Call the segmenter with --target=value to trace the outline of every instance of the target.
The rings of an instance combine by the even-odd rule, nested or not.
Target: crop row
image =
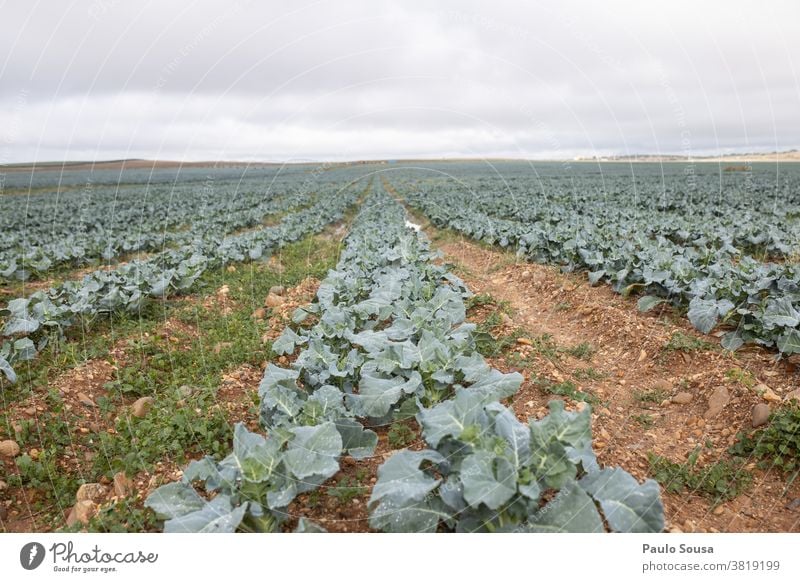
[[[357,194],[331,186],[318,194],[310,206],[287,215],[277,225],[251,230],[235,236],[223,237],[207,236],[174,249],[164,251],[146,260],[134,260],[111,271],[101,270],[95,271],[76,281],[68,281],[25,298],[13,299],[0,313],[5,319],[0,335],[4,340],[0,348],[0,369],[12,384],[16,378],[13,366],[18,362],[33,359],[49,342],[62,340],[66,330],[80,322],[89,323],[98,315],[122,312],[138,312],[147,301],[189,291],[205,271],[234,262],[263,259],[276,249],[323,229],[327,225],[343,218],[345,210],[355,202]]]
[[[4,211],[0,215],[0,280],[24,280],[47,273],[55,267],[83,265],[102,259],[108,261],[128,253],[158,251],[166,247],[177,247],[210,237],[219,237],[237,230],[256,226],[267,216],[307,205],[312,197],[311,193],[298,191],[294,183],[286,180],[271,184],[269,191],[243,190],[240,183],[214,184],[199,190],[192,184],[179,184],[170,188],[141,185],[115,188],[95,188],[86,192],[67,192],[61,195],[39,194],[31,196],[4,196],[0,201]]]
[[[782,354],[800,353],[800,267],[788,256],[797,250],[800,231],[790,205],[774,208],[766,195],[761,195],[762,210],[758,212],[756,203],[737,198],[731,201],[733,209],[723,208],[711,197],[705,199],[680,197],[641,204],[630,194],[615,196],[592,194],[565,196],[516,193],[505,196],[474,190],[463,180],[458,189],[442,181],[427,180],[424,184],[406,180],[400,187],[410,204],[427,216],[436,226],[455,230],[477,240],[516,249],[519,256],[536,262],[557,265],[568,271],[584,270],[592,284],[607,282],[619,293],[640,293],[639,309],[648,310],[665,301],[686,312],[693,326],[706,334],[722,323],[728,328],[721,344],[731,351],[749,342],[777,348]],[[750,210],[732,222],[736,206]],[[762,260],[770,255],[781,259],[775,262]],[[756,256],[756,246],[764,256]]]
[[[312,304],[293,313],[293,322],[273,344],[273,352],[294,358],[288,369],[269,364],[259,388],[261,423],[267,435],[250,432],[242,423],[235,426],[232,453],[222,460],[206,457],[187,466],[181,481],[162,486],[150,495],[145,503],[164,519],[167,532],[278,531],[290,517],[289,506],[298,495],[318,488],[339,471],[342,456],[362,460],[373,455],[381,428],[399,419],[416,418],[425,441],[422,449],[397,451],[380,466],[369,504],[371,528],[387,532],[483,531],[605,531],[606,525],[613,531],[660,531],[663,527],[663,511],[656,482],[639,483],[622,469],[600,469],[591,446],[590,409],[568,413],[561,402],[553,402],[546,418],[524,424],[501,401],[517,392],[523,377],[492,369],[476,349],[474,325],[467,322],[464,299],[470,296],[462,281],[438,263],[424,236],[405,226],[405,211],[383,191],[371,193],[355,221],[338,264],[324,279]],[[301,518],[297,531],[319,531],[321,527]]]

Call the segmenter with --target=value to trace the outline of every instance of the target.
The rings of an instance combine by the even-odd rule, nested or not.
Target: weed
[[[753,388],[757,383],[753,374],[746,370],[737,367],[726,370],[726,377],[729,381],[737,383],[749,389]]]
[[[574,383],[570,381],[565,381],[555,384],[550,383],[546,381],[538,381],[545,391],[551,394],[566,397],[576,401],[580,401],[595,405],[599,403],[599,399],[594,395],[590,393],[580,391]]]
[[[387,437],[388,442],[393,449],[405,448],[416,440],[418,435],[407,423],[394,423],[388,432]]]
[[[680,351],[689,353],[699,351],[714,349],[714,344],[687,334],[681,331],[675,331],[672,335],[668,343],[664,345],[664,350],[669,351]]]
[[[573,377],[578,380],[601,380],[607,377],[607,374],[600,372],[596,370],[592,367],[586,368],[579,368],[575,370],[572,374]]]
[[[592,345],[587,342],[583,342],[578,345],[566,348],[562,348],[564,352],[569,354],[576,358],[583,360],[590,360],[596,350]]]
[[[741,457],[752,456],[761,460],[760,465],[765,468],[776,468],[787,473],[794,472],[800,469],[800,406],[794,405],[780,409],[772,414],[769,424],[762,429],[748,433],[741,433],[737,434],[737,440],[731,449],[731,453]]]
[[[737,460],[731,461],[721,460],[702,467],[697,464],[701,450],[698,446],[689,456],[685,463],[676,463],[664,457],[652,453],[648,455],[651,475],[668,491],[678,493],[685,489],[699,493],[711,498],[714,505],[735,498],[748,488],[752,481],[752,475],[744,469],[741,462]]]
[[[632,394],[635,400],[641,403],[660,403],[669,398],[671,394],[667,391],[662,389],[651,389],[643,390],[634,390]]]
[[[632,419],[646,429],[652,427],[655,421],[650,415],[643,413],[639,413],[631,416]]]
[[[335,487],[328,488],[327,493],[330,496],[335,498],[343,505],[364,494],[368,491],[368,488],[359,484],[356,480],[352,480],[347,477],[343,477]]]

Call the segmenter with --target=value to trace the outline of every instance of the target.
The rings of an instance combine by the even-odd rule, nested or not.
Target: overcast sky
[[[235,1],[217,2],[20,0],[0,3],[0,162],[145,158],[189,160],[298,160],[465,156],[497,156],[543,158],[635,153],[699,154],[790,149],[800,145],[800,2],[681,2],[447,1]]]

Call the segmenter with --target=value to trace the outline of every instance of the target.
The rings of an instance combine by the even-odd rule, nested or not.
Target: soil
[[[507,301],[513,313],[509,327],[520,328],[535,336],[549,334],[558,346],[575,346],[586,342],[597,349],[587,361],[563,353],[556,361],[537,357],[512,405],[519,419],[546,414],[545,403],[553,397],[532,381],[535,374],[560,383],[578,369],[591,367],[600,379],[579,380],[571,378],[581,391],[593,394],[603,403],[593,413],[594,446],[602,465],[619,465],[640,479],[647,477],[648,451],[681,463],[699,445],[705,447],[700,463],[726,458],[726,449],[734,442],[737,431],[750,428],[752,406],[764,400],[752,390],[726,377],[731,368],[741,368],[782,396],[795,389],[797,382],[792,363],[775,360],[773,354],[761,349],[747,349],[732,355],[717,348],[719,339],[698,334],[685,319],[666,309],[645,314],[638,312],[635,299],[622,297],[606,286],[591,287],[582,274],[564,274],[554,267],[517,262],[514,256],[462,240],[441,245],[446,261],[453,263],[473,293],[487,293],[502,301]],[[749,491],[715,509],[708,498],[692,493],[664,494],[668,526],[672,531],[743,532],[788,532],[800,530],[800,484],[786,485],[784,476],[774,471],[761,471],[752,463],[747,466],[755,475]],[[676,331],[714,344],[712,348],[690,352],[664,350]],[[706,418],[708,400],[718,386],[726,386],[731,400],[714,418]],[[663,402],[645,403],[636,396],[653,389],[670,392]],[[669,398],[680,391],[692,394],[692,401],[684,405],[670,403]],[[490,362],[503,371],[514,369],[507,357]],[[645,429],[633,419],[645,413],[651,418],[652,425]],[[533,349],[521,344],[516,349],[523,357]]]

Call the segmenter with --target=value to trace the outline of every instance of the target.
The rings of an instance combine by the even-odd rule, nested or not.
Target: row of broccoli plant
[[[661,531],[664,521],[658,485],[649,479],[642,485],[622,469],[600,469],[591,446],[590,409],[566,413],[562,402],[552,402],[549,416],[523,425],[501,401],[517,392],[523,378],[517,373],[504,374],[490,367],[476,349],[474,324],[467,323],[464,299],[470,295],[462,281],[437,262],[424,236],[406,227],[404,209],[382,191],[371,194],[355,221],[338,264],[321,284],[314,303],[293,313],[293,327],[287,327],[272,347],[277,354],[299,354],[288,369],[269,364],[259,388],[263,435],[248,431],[241,423],[235,427],[232,453],[219,463],[208,457],[188,465],[181,481],[157,488],[145,502],[165,520],[165,532],[278,531],[290,516],[287,508],[298,494],[318,488],[338,471],[341,457],[365,458],[372,455],[379,438],[373,429],[389,424],[397,416],[415,415],[427,448],[396,452],[380,467],[369,503],[371,528],[388,532],[485,531]],[[299,531],[318,531],[322,528],[302,518]]]
[[[612,214],[612,219],[604,219],[604,206],[621,203],[594,199],[581,214],[564,202],[528,195],[514,200],[515,209],[506,208],[507,213],[500,217],[490,213],[494,202],[473,191],[454,191],[436,186],[423,191],[415,190],[413,184],[405,184],[407,200],[439,227],[450,228],[481,241],[517,249],[518,256],[535,262],[559,265],[566,270],[586,270],[590,283],[608,282],[618,293],[628,294],[632,292],[642,294],[637,307],[643,312],[665,303],[684,309],[692,325],[702,333],[708,333],[721,323],[730,328],[721,341],[724,348],[734,351],[748,342],[774,348],[786,355],[800,352],[800,268],[794,261],[767,263],[748,255],[725,237],[718,239],[685,231],[657,233],[647,231],[653,226],[621,213]],[[786,254],[795,248],[777,239],[769,247]],[[521,219],[528,208],[540,213],[535,220]],[[645,214],[647,222],[656,221],[656,214]],[[715,208],[713,201],[707,201],[708,208]]]
[[[276,225],[257,229],[229,237],[208,237],[177,248],[166,250],[146,260],[134,260],[113,270],[99,270],[89,273],[80,280],[68,281],[46,290],[36,292],[29,297],[11,300],[0,312],[5,321],[0,330],[0,370],[11,383],[16,381],[15,364],[32,359],[52,341],[62,341],[65,330],[81,322],[89,322],[100,314],[139,311],[147,301],[189,291],[207,270],[231,263],[265,258],[276,249],[320,231],[329,224],[342,219],[346,210],[355,203],[358,194],[351,189],[343,192],[331,187],[317,195],[309,206],[287,215]]]
[[[0,280],[26,280],[32,277],[41,277],[55,267],[66,265],[81,265],[96,259],[111,260],[125,253],[158,251],[167,246],[178,247],[203,239],[223,236],[235,230],[257,226],[266,216],[291,210],[309,203],[312,197],[311,193],[298,191],[290,185],[284,190],[266,195],[258,191],[240,192],[238,182],[198,193],[196,184],[148,192],[145,186],[132,190],[123,188],[119,197],[117,188],[107,188],[95,193],[84,203],[85,195],[66,197],[10,197],[3,202],[9,213],[4,217],[5,229],[0,236]]]

